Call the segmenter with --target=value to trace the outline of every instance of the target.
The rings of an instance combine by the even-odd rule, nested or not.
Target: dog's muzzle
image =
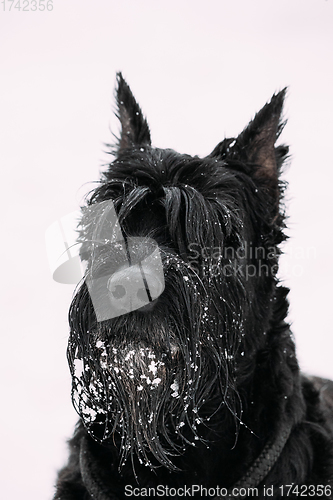
[[[124,237],[112,201],[108,200],[88,207],[84,213],[75,212],[61,219],[48,228],[46,235],[46,240],[51,270],[54,280],[61,283],[76,284],[83,278],[86,282],[98,322],[117,317],[139,309],[143,311],[147,311],[152,309],[156,300],[162,293],[165,287],[163,266],[158,245],[152,238],[138,237]],[[78,232],[75,228],[75,223],[78,228],[88,226],[94,228],[89,234],[77,241]]]

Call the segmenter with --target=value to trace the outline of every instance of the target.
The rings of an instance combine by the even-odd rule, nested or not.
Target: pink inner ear
[[[134,146],[134,136],[131,125],[131,120],[129,115],[126,109],[122,106],[121,106],[119,110],[120,112],[120,119],[122,127],[121,133],[121,137],[119,143],[119,149],[123,149]]]
[[[276,161],[274,143],[275,143],[276,131],[264,129],[254,140],[248,147],[248,160],[252,163],[258,165],[257,173],[258,171],[261,177],[272,178],[277,179],[277,165]]]

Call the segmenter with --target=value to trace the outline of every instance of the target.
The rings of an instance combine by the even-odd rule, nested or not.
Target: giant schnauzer
[[[288,289],[280,284],[277,275],[280,244],[286,239],[283,194],[285,185],[280,178],[282,166],[288,155],[287,145],[274,146],[284,126],[281,118],[285,89],[274,95],[237,138],[224,139],[204,158],[152,147],[149,127],[123,75],[118,74],[116,95],[121,131],[116,145],[112,145],[113,160],[104,173],[98,186],[89,196],[77,228],[80,256],[86,271],[76,290],[69,312],[70,331],[68,358],[73,382],[72,398],[80,419],[70,445],[69,463],[60,472],[54,498],[58,500],[106,500],[145,496],[233,498],[274,498],[306,496],[332,498],[333,474],[333,382],[300,374],[292,333],[286,320]]]

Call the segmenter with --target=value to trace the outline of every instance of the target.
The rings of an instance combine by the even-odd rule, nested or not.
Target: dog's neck
[[[242,488],[256,488],[266,477],[280,456],[286,443],[289,438],[293,424],[287,421],[281,428],[276,438],[268,442],[260,454],[242,477],[234,484],[227,489],[228,493],[223,495],[224,499],[232,498],[232,492],[236,487],[239,491]],[[118,481],[113,476],[112,481],[112,488],[109,474],[104,476],[103,471],[91,448],[88,436],[84,436],[81,440],[80,457],[80,466],[82,479],[85,487],[91,496],[97,500],[117,500],[117,489],[115,486]],[[223,497],[218,496],[213,500],[218,500]],[[110,492],[110,486],[112,489],[113,493]]]

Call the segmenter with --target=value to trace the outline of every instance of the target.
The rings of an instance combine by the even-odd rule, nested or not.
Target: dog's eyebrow
[[[144,186],[136,186],[127,194],[125,199],[121,206],[118,214],[118,218],[120,222],[134,209],[136,205],[142,201],[149,192],[149,188]]]

